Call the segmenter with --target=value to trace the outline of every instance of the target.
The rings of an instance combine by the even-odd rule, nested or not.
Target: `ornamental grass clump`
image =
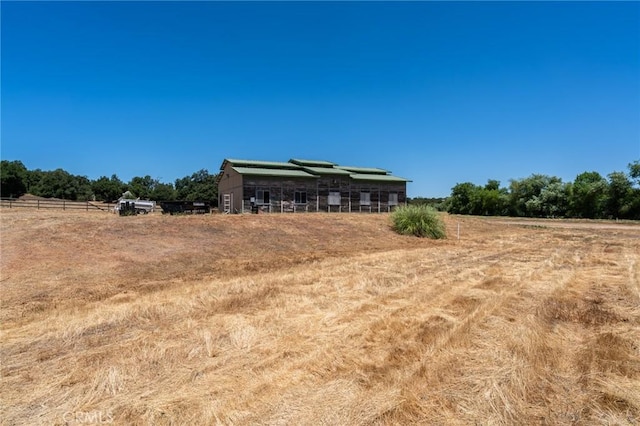
[[[426,237],[434,239],[439,239],[446,238],[446,232],[444,223],[438,214],[436,210],[429,206],[421,205],[409,205],[399,207],[392,213],[391,217],[393,224],[393,228],[397,233],[405,235],[413,235],[419,237]]]

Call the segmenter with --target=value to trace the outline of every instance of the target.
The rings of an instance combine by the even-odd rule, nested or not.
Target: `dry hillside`
[[[445,217],[450,238],[440,242],[395,235],[389,228],[388,215],[341,214],[161,216],[120,217],[104,213],[4,209],[0,213],[1,261],[0,422],[9,425],[104,423],[125,424],[589,424],[639,424],[640,413],[640,225]],[[455,240],[457,224],[461,227],[461,240]]]

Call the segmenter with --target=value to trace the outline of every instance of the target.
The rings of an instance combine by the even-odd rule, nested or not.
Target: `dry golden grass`
[[[0,419],[5,424],[60,424],[111,420],[116,424],[638,424],[640,418],[640,226],[560,223],[503,221],[464,217],[445,217],[449,240],[434,241],[399,236],[390,231],[388,215],[315,214],[176,217],[157,215],[123,218],[108,214],[25,211],[1,211],[0,215],[2,306]],[[461,240],[455,240],[457,223],[461,223]]]

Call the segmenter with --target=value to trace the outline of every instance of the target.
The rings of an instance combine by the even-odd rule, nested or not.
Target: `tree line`
[[[573,182],[564,182],[558,177],[539,174],[534,174],[526,178],[510,180],[509,187],[501,187],[499,181],[490,180],[483,186],[467,182],[456,184],[452,189],[451,194],[443,204],[445,210],[450,213],[459,214],[497,216],[536,217],[599,218],[640,219],[640,161],[636,161],[628,165],[628,172],[613,172],[604,177],[597,172],[585,172],[578,175]]]
[[[130,181],[125,183],[114,174],[110,177],[102,176],[93,181],[85,176],[73,175],[62,169],[58,169],[51,171],[44,171],[39,169],[28,170],[21,161],[13,161],[1,160],[0,165],[0,196],[5,197],[17,198],[27,193],[38,196],[49,198],[57,198],[75,201],[115,201],[128,191],[136,198],[147,199],[157,201],[172,201],[176,200],[197,201],[209,201],[215,206],[217,202],[217,195],[216,174],[210,174],[205,168],[190,175],[175,180],[175,183],[164,183],[148,175],[133,177]]]
[[[530,217],[612,218],[640,220],[640,160],[628,164],[628,172],[611,172],[606,178],[595,172],[585,172],[578,175],[573,182],[564,182],[558,177],[539,174],[534,174],[526,178],[510,180],[508,187],[502,187],[498,180],[489,180],[484,186],[467,182],[455,184],[448,198],[430,198],[418,197],[408,200],[410,204],[426,204],[453,214]],[[1,160],[0,165],[0,196],[15,198],[27,193],[42,197],[81,201],[115,201],[127,190],[135,197],[157,201],[185,200],[190,201],[208,201],[217,206],[218,191],[216,183],[216,176],[203,169],[170,183],[164,183],[148,175],[133,177],[127,184],[114,175],[91,180],[84,176],[73,175],[62,169],[50,171],[28,170],[21,161]]]

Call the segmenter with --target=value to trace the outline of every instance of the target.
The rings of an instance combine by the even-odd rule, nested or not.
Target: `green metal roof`
[[[234,159],[226,158],[222,164],[221,169],[224,169],[226,163],[230,163],[233,166],[249,167],[266,168],[293,169],[300,169],[300,166],[292,163],[286,162],[278,162],[264,161],[248,160]]]
[[[411,182],[411,180],[400,177],[390,175],[374,174],[351,174],[350,177],[352,179],[362,181],[367,181],[390,182],[399,182],[397,183],[406,182]]]
[[[351,173],[348,171],[336,168],[330,167],[332,168],[326,167],[303,167],[303,171],[304,170],[312,174],[319,175],[332,175],[349,176]]]
[[[232,167],[232,169],[242,175],[266,176],[271,177],[278,177],[301,178],[316,178],[318,177],[301,170],[282,169],[268,168],[246,167]]]
[[[292,163],[302,166],[310,167],[333,168],[336,164],[331,162],[325,161],[314,160],[294,159],[290,159],[289,162]]]
[[[336,168],[345,170],[358,174],[374,174],[385,175],[390,172],[384,169],[376,168],[354,167],[350,166],[336,166]]]
[[[353,179],[358,181],[401,182],[411,182],[411,180],[400,177],[390,175],[386,169],[376,168],[345,166],[339,166],[333,163],[327,161],[296,159],[290,159],[289,162],[280,162],[234,159],[228,158],[223,161],[221,168],[222,171],[227,165],[231,165],[233,169],[240,174],[245,175],[297,178],[317,178],[322,175],[339,176],[348,176]],[[219,174],[216,181],[219,181],[223,174]]]

